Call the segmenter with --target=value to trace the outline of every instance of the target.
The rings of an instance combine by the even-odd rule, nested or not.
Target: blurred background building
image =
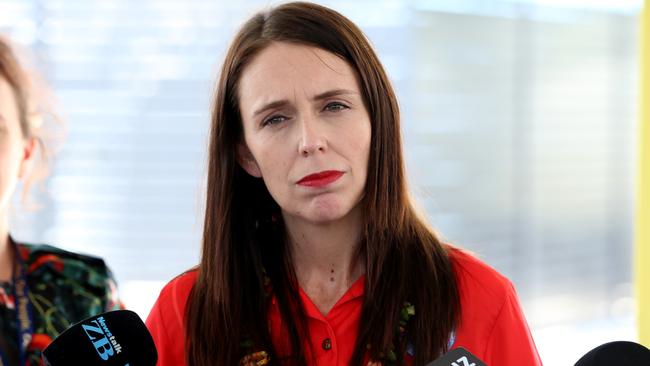
[[[636,172],[637,34],[640,0],[467,0],[427,1],[423,0],[345,1],[321,1],[343,13],[362,27],[378,51],[395,86],[401,105],[409,178],[415,196],[437,230],[450,242],[472,250],[515,282],[542,357],[547,365],[572,365],[584,352],[608,340],[636,340],[632,291],[634,180]],[[164,283],[197,263],[200,245],[207,134],[213,82],[228,43],[239,25],[269,1],[173,0],[0,0],[0,31],[31,52],[35,64],[53,88],[67,122],[68,136],[44,192],[37,195],[43,209],[30,212],[16,198],[13,235],[20,240],[52,243],[68,249],[104,256],[117,276],[126,305],[145,317]]]

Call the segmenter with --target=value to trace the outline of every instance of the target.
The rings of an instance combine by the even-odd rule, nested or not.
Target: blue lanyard
[[[9,240],[12,245],[15,254],[14,271],[12,281],[12,289],[16,311],[15,312],[15,318],[18,329],[16,336],[17,343],[19,351],[19,366],[25,366],[27,358],[27,349],[31,341],[33,333],[33,313],[31,303],[29,299],[29,290],[27,284],[26,272],[24,263],[23,263],[17,246],[10,238]],[[10,366],[6,355],[0,349],[0,366]]]

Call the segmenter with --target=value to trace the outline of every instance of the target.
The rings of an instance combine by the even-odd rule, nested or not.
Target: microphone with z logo
[[[425,366],[488,366],[480,360],[474,355],[470,352],[464,348],[458,347],[451,351],[450,351],[434,361]]]
[[[157,353],[154,342],[145,325],[135,312],[124,310],[117,310],[91,317],[80,322],[69,328],[55,339],[43,352],[43,359],[46,366],[72,366],[76,365],[93,366],[97,365],[108,366],[154,366],[157,361]]]

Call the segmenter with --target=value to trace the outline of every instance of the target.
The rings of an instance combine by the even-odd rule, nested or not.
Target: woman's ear
[[[19,179],[23,179],[26,175],[30,168],[36,154],[37,145],[37,139],[33,137],[29,137],[29,138],[25,140],[22,153],[22,156],[19,168],[18,177]]]
[[[254,177],[261,178],[262,174],[260,169],[252,154],[249,149],[244,142],[240,142],[237,147],[237,160],[241,167],[250,175]]]

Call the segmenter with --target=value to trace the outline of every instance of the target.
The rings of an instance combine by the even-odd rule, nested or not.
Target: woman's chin
[[[352,218],[351,213],[355,208],[355,206],[349,205],[344,205],[339,202],[325,201],[318,201],[312,203],[307,211],[302,215],[305,219],[315,224],[322,224],[324,225],[330,223],[338,222],[347,218]]]
[[[308,217],[306,217],[306,220],[314,224],[319,225],[325,225],[336,222],[340,221],[346,215],[329,212],[317,212],[319,213],[314,213]]]

